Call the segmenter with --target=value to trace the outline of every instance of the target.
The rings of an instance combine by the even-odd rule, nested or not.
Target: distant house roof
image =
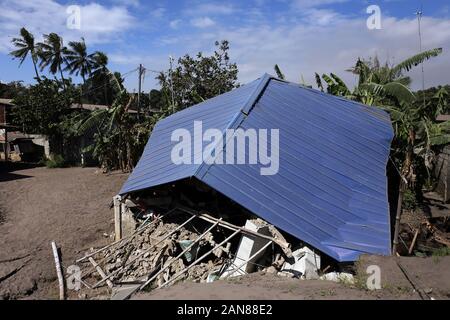
[[[390,255],[391,250],[390,219],[387,191],[386,166],[394,133],[389,115],[380,109],[368,106],[264,75],[262,78],[236,89],[176,113],[158,122],[155,127],[139,162],[119,193],[123,195],[187,178],[196,178],[277,227],[334,258],[339,261],[354,261],[363,253]],[[224,132],[228,129],[279,129],[279,172],[274,175],[261,175],[262,164],[216,164],[212,161],[190,164],[176,165],[171,159],[173,148],[178,142],[170,139],[174,130],[182,128],[195,135],[194,121],[202,121],[203,130],[215,128]],[[251,150],[257,147],[252,145],[245,151],[247,160]],[[228,147],[219,156],[227,157]],[[194,145],[193,156],[199,154]],[[204,147],[211,143],[204,141]]]
[[[8,142],[12,142],[16,140],[27,139],[31,139],[29,140],[33,139],[31,138],[27,135],[26,135],[21,132],[8,132]],[[4,143],[5,141],[5,137],[4,135],[0,135],[0,142]]]
[[[12,99],[8,99],[0,98],[0,104],[5,105],[11,106],[15,104],[12,103]]]
[[[104,110],[109,108],[111,107],[107,105],[87,104],[82,104],[76,103],[71,105],[71,109],[81,109],[90,111],[99,110]],[[0,104],[11,106],[13,106],[12,99],[8,99],[0,98]],[[129,108],[128,113],[133,113],[131,114],[137,113],[137,111]]]
[[[437,121],[441,122],[450,121],[450,114],[445,114],[443,115],[438,115],[436,119]]]
[[[106,105],[88,104],[82,104],[76,103],[78,104],[72,104],[71,109],[81,109],[90,111],[99,110],[105,110],[110,108],[110,106]],[[128,109],[128,113],[132,113],[133,114],[138,112],[136,110]]]

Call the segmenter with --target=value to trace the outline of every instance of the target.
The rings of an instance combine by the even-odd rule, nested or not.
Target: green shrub
[[[61,155],[57,154],[52,156],[52,159],[48,159],[44,160],[44,162],[47,168],[63,168],[65,165],[65,161],[64,159]]]
[[[443,248],[434,249],[432,253],[432,256],[436,257],[449,256],[450,254],[450,248],[448,247],[441,247]]]
[[[405,191],[403,197],[402,208],[406,210],[413,210],[417,208],[418,202],[416,195],[413,190],[408,189],[406,190]]]

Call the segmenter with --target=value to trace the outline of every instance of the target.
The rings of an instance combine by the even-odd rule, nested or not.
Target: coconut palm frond
[[[409,58],[398,64],[391,69],[391,74],[394,76],[398,75],[403,71],[409,71],[414,67],[427,60],[433,57],[435,57],[442,53],[442,48],[436,48],[434,49],[428,50],[413,56]]]

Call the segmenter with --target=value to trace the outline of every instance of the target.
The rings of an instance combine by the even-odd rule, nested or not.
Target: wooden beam
[[[113,284],[110,280],[109,281],[107,276],[102,269],[95,261],[91,256],[89,259],[89,260],[93,266],[97,271],[103,280],[104,278],[108,286],[112,289],[113,288]]]
[[[159,217],[156,218],[148,224],[145,223],[150,219],[150,217],[145,220],[140,227],[136,229],[136,231],[132,234],[128,236],[116,241],[97,250],[75,261],[78,263],[103,251],[113,246],[118,244],[122,244],[123,245],[128,243],[143,231],[151,225],[158,221],[162,220],[162,218],[174,212],[175,211],[174,209],[167,212]]]
[[[118,195],[113,198],[114,210],[115,231],[115,240],[118,241],[122,239],[122,214],[121,197]]]
[[[219,225],[233,231],[238,230],[244,233],[262,238],[268,240],[272,241],[282,248],[284,252],[288,257],[292,257],[292,252],[290,249],[290,244],[275,238],[262,234],[256,232],[245,228],[244,227],[240,227],[225,221],[220,221]],[[210,222],[214,222],[218,221],[218,219],[207,214],[198,212],[185,207],[179,206],[178,209],[193,215],[195,215],[204,220]]]
[[[126,299],[139,290],[143,290],[149,284],[158,276],[163,272],[169,267],[171,266],[173,262],[177,261],[180,258],[187,252],[196,244],[208,234],[213,228],[217,226],[219,222],[216,222],[212,225],[202,234],[186,248],[179,254],[175,257],[173,257],[166,261],[165,265],[155,274],[146,281],[139,287],[137,288],[133,291],[129,293],[130,294],[123,298]],[[156,270],[154,268],[150,273],[150,274]]]
[[[65,300],[65,285],[62,271],[60,262],[60,258],[59,256],[57,247],[55,242],[53,241],[52,240],[51,244],[56,268],[59,285],[59,294],[60,300]]]
[[[236,230],[236,231],[220,243],[218,244],[212,249],[203,255],[187,267],[185,268],[175,275],[169,280],[162,284],[159,288],[166,286],[178,279],[178,278],[189,270],[197,264],[207,256],[220,247],[225,243],[233,238],[233,237],[242,232],[241,230]]]
[[[94,288],[95,288],[102,283],[117,273],[122,270],[127,270],[130,265],[140,257],[151,250],[151,249],[159,244],[165,240],[169,237],[174,233],[179,230],[196,217],[197,216],[192,216],[183,223],[173,230],[165,235],[165,236],[154,244],[153,244],[147,249],[143,251],[131,261],[127,262],[128,263],[124,266],[119,268],[113,272],[105,279],[103,279],[96,283],[93,287]]]

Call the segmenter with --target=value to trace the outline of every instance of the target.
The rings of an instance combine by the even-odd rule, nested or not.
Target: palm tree
[[[282,72],[278,65],[279,64],[275,64],[274,69],[276,73],[278,78],[282,80],[285,80],[285,76]]]
[[[92,70],[94,66],[95,60],[95,54],[88,54],[84,38],[82,38],[80,42],[74,41],[69,42],[69,48],[66,53],[65,57],[67,64],[65,70],[68,70],[71,74],[75,73],[76,76],[80,75],[83,79],[83,83],[86,83],[86,77],[91,75]]]
[[[38,51],[34,41],[34,37],[29,31],[24,28],[21,28],[20,31],[21,38],[13,38],[12,41],[13,45],[18,49],[9,53],[15,58],[20,59],[19,67],[23,63],[29,53],[30,55],[34,66],[36,77],[40,82],[40,77],[37,68],[38,56],[37,51]]]
[[[63,74],[62,66],[66,61],[65,57],[69,50],[63,45],[63,40],[58,34],[54,33],[49,34],[44,36],[44,43],[38,43],[39,51],[39,55],[41,59],[40,67],[42,71],[45,67],[49,67],[49,71],[54,75],[59,71],[64,88],[65,86],[64,84],[65,80]]]
[[[94,76],[101,73],[101,74],[105,74],[109,73],[109,72],[108,68],[107,70],[108,58],[106,54],[100,51],[96,51],[92,56],[92,73]]]
[[[321,76],[328,85],[327,92],[339,95],[370,105],[375,105],[386,110],[390,113],[395,133],[395,141],[393,145],[394,158],[400,158],[397,165],[401,166],[401,180],[399,188],[399,196],[394,233],[393,252],[397,250],[399,229],[402,207],[403,194],[407,187],[414,183],[415,172],[414,161],[414,155],[417,154],[423,158],[428,169],[427,165],[432,146],[444,144],[450,142],[450,123],[436,124],[427,115],[427,106],[414,107],[413,103],[416,98],[409,88],[411,81],[409,77],[402,75],[414,67],[431,58],[437,56],[442,52],[442,48],[436,48],[413,56],[394,66],[381,65],[376,57],[370,61],[357,60],[356,66],[349,70],[358,76],[358,84],[352,93],[350,92],[344,82],[334,74]],[[316,79],[318,87],[324,89],[320,78],[316,73]]]

